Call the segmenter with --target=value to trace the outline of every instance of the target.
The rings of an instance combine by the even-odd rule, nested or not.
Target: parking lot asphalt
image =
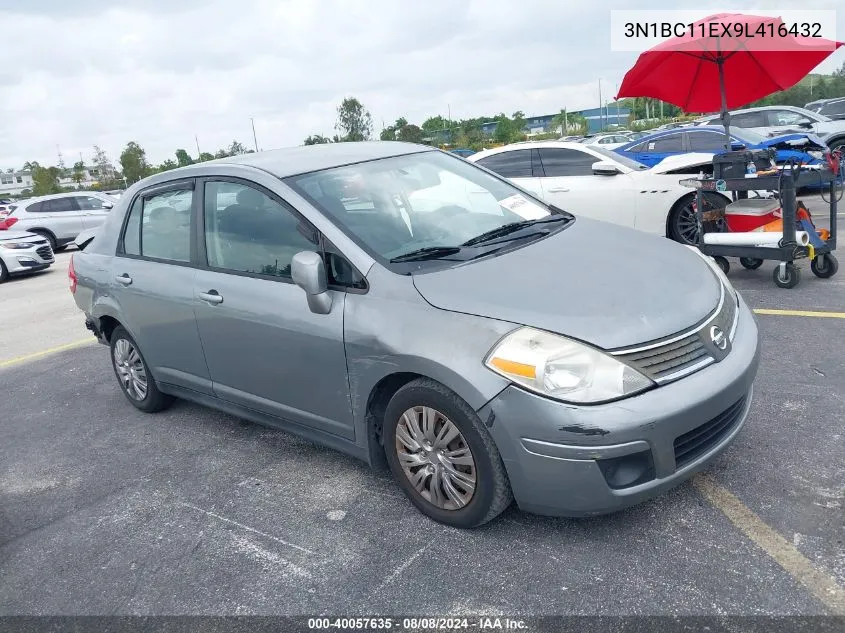
[[[539,517],[511,508],[497,521],[474,531],[457,531],[426,520],[407,502],[387,474],[372,472],[363,463],[288,435],[181,401],[164,413],[149,416],[133,409],[119,392],[104,346],[86,345],[0,367],[0,614],[508,614],[845,614],[845,365],[845,319],[759,315],[763,350],[752,410],[744,431],[708,473],[652,501],[614,515],[578,520]],[[730,278],[753,308],[845,313],[845,273],[828,281],[814,278],[805,262],[803,283],[793,290],[778,290],[771,281],[772,264],[747,272],[734,259]],[[77,314],[68,293],[39,280],[26,295],[36,311],[55,301],[56,314]],[[80,332],[50,332],[39,339],[42,347],[72,343]],[[1,287],[0,306],[8,310],[6,287]],[[39,351],[17,348],[17,356]]]

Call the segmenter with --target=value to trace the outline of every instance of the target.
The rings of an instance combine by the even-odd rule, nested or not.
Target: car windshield
[[[506,226],[513,227],[553,216],[552,210],[508,183],[457,157],[438,151],[429,151],[367,162],[290,177],[285,181],[306,197],[370,253],[386,261],[420,251],[435,253],[437,249],[458,249],[467,242]]]
[[[757,145],[766,141],[766,137],[748,129],[738,129],[732,127],[730,130],[731,136],[746,145]]]

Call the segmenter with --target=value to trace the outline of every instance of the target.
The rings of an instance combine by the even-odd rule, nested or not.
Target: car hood
[[[9,241],[23,239],[44,239],[42,236],[25,231],[5,230],[0,232],[0,241]]]
[[[413,282],[424,299],[436,308],[512,322],[562,334],[607,349],[631,346],[677,333],[700,322],[716,308],[721,294],[720,283],[704,261],[690,249],[669,240],[603,222],[579,218],[572,225],[544,239],[501,255],[443,270],[413,274]]]
[[[813,150],[820,151],[826,151],[826,145],[819,137],[813,134],[799,133],[791,133],[789,134],[783,134],[769,138],[759,144],[760,147],[769,147],[777,149],[803,151]]]

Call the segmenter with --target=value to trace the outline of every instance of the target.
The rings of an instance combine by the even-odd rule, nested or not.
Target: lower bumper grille
[[[676,438],[674,442],[676,469],[684,466],[710,450],[720,442],[734,427],[739,420],[745,407],[747,397],[746,395],[726,410],[711,420],[688,432]]]
[[[48,245],[36,249],[36,252],[42,259],[47,260],[53,260],[53,253],[51,247]]]

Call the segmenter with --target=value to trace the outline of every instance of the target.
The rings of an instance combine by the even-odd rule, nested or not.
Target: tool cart
[[[793,262],[803,258],[811,259],[811,270],[819,278],[829,278],[837,273],[838,263],[833,253],[836,247],[837,229],[837,196],[841,197],[842,172],[845,165],[840,166],[837,156],[820,170],[809,170],[795,164],[788,164],[773,170],[771,157],[751,152],[728,152],[714,157],[714,176],[680,181],[696,190],[696,221],[698,229],[697,247],[705,254],[713,257],[726,274],[729,269],[728,257],[737,257],[744,268],[753,270],[760,267],[764,260],[775,260],[781,262],[773,271],[773,281],[780,288],[793,288],[800,282],[800,270]],[[731,232],[725,217],[725,210],[709,211],[704,210],[703,192],[730,192],[735,202],[748,199],[748,192],[755,191],[775,192],[780,201],[782,236],[775,244],[763,245],[765,233],[747,232],[749,244],[704,243],[706,234],[714,232]],[[830,230],[817,232],[811,222],[797,220],[798,210],[796,190],[807,186],[821,184],[827,189],[826,201],[829,205]],[[799,223],[812,234],[808,243],[803,244],[795,239]],[[746,177],[747,172],[754,173],[755,162],[764,168],[758,176]]]

